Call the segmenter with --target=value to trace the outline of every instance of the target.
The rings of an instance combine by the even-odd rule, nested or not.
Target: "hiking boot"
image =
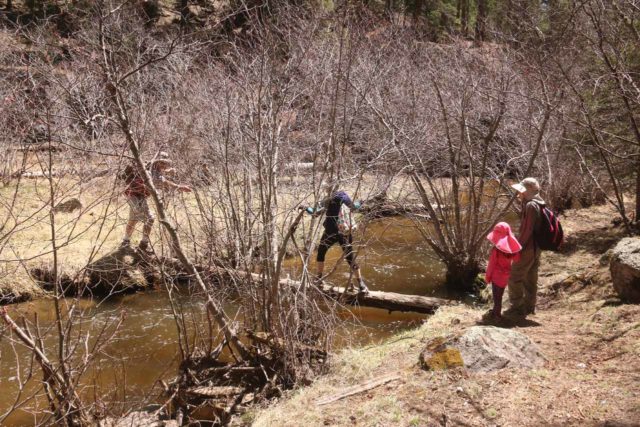
[[[528,314],[526,310],[524,308],[520,307],[511,307],[503,312],[503,316],[510,317],[524,317]]]
[[[478,323],[485,325],[491,325],[498,326],[503,324],[503,317],[500,315],[496,315],[493,310],[488,310],[487,312],[483,314],[483,315]]]
[[[362,279],[359,280],[358,289],[358,293],[361,294],[367,294],[369,293],[369,289],[368,288]]]

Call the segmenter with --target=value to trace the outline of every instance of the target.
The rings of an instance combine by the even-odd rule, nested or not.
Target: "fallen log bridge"
[[[336,287],[328,285],[322,285],[321,290],[327,295],[346,304],[385,309],[391,312],[395,311],[431,314],[435,312],[440,306],[451,305],[450,301],[439,298],[379,291],[371,291],[366,294],[359,294],[348,290],[342,287]]]
[[[385,309],[391,312],[395,311],[433,314],[440,306],[452,305],[452,301],[440,298],[378,291],[371,291],[364,294],[342,287],[325,284],[319,285],[311,285],[329,297],[342,303],[348,305]],[[260,282],[263,278],[258,274],[219,267],[208,267],[196,266],[196,270],[218,277],[232,277],[250,279],[255,282]],[[283,279],[279,281],[280,287],[293,287],[299,289],[303,286],[302,282],[289,279]],[[164,258],[161,260],[176,269],[181,269],[181,264],[177,259]]]

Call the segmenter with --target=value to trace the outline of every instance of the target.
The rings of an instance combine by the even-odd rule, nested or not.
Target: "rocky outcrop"
[[[159,277],[154,281],[154,273],[158,274],[150,263],[137,251],[132,248],[122,248],[118,250],[110,253],[90,264],[84,269],[88,280],[85,280],[85,288],[82,293],[103,296],[133,292],[151,287],[155,281],[159,281]]]
[[[428,343],[425,349],[420,355],[421,366],[425,369],[446,369],[459,366],[463,366],[471,372],[488,372],[506,368],[524,368],[531,369],[543,365],[546,360],[538,348],[527,336],[512,330],[486,326],[476,326],[465,330],[462,334],[445,338],[441,337],[435,339]]]
[[[610,257],[610,270],[614,288],[623,301],[631,303],[640,303],[640,238],[635,237],[623,238],[612,250]]]

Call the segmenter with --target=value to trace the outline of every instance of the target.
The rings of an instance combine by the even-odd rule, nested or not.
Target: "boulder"
[[[131,248],[121,248],[106,255],[85,267],[85,271],[88,280],[86,284],[86,288],[83,293],[88,293],[99,296],[110,296],[116,294],[129,293],[145,289],[152,286],[152,282],[148,278],[151,269],[149,265],[143,258],[140,253]]]
[[[445,369],[453,367],[462,366],[473,372],[489,372],[508,367],[532,369],[543,365],[546,359],[535,344],[525,335],[516,331],[489,326],[474,326],[466,330],[461,334],[444,338],[440,337],[435,339],[428,343],[426,349],[420,354],[420,363],[424,369]]]
[[[421,353],[419,357],[420,365],[427,370],[438,370],[447,369],[464,366],[463,360],[459,350],[449,345],[449,340],[443,337],[439,337],[430,341],[425,349]]]
[[[64,202],[57,204],[54,208],[54,212],[58,213],[62,212],[63,213],[69,213],[82,208],[83,206],[79,199],[75,198],[72,198]]]
[[[636,237],[631,237],[620,240],[616,246],[612,249],[610,259],[610,270],[614,288],[620,297],[624,302],[635,303],[640,303],[640,238]]]

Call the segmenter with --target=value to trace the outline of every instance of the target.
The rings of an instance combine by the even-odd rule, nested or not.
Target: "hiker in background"
[[[509,281],[509,289],[508,294],[511,307],[505,311],[504,315],[524,316],[535,313],[538,284],[538,272],[540,261],[541,250],[536,243],[536,233],[540,231],[541,213],[546,204],[539,194],[540,188],[538,181],[534,178],[526,178],[521,182],[512,186],[518,193],[518,198],[522,204],[519,232],[517,238],[522,248],[519,261],[514,263]]]
[[[131,164],[126,167],[121,175],[126,185],[124,192],[129,208],[129,217],[121,247],[129,247],[131,243],[131,237],[138,222],[143,222],[143,235],[138,247],[145,252],[149,249],[149,238],[155,218],[149,206],[147,199],[151,194],[145,183],[142,175],[135,164]],[[175,183],[166,178],[167,172],[171,171],[172,162],[164,155],[148,163],[147,167],[155,187],[164,190],[177,190],[187,192],[193,191],[189,186]]]
[[[512,264],[520,259],[520,252],[522,247],[513,234],[511,228],[507,222],[500,222],[494,226],[493,231],[488,234],[487,238],[493,245],[490,255],[485,277],[487,284],[491,283],[493,298],[493,309],[489,311],[483,316],[482,321],[488,323],[500,323],[502,320],[501,308],[504,291],[507,286],[511,272]]]
[[[352,201],[345,191],[340,190],[333,193],[331,197],[321,203],[319,208],[306,207],[307,213],[318,215],[325,211],[324,229],[317,252],[317,267],[316,278],[321,283],[323,279],[325,256],[330,247],[337,243],[341,246],[352,272],[358,284],[358,289],[359,293],[368,293],[369,291],[362,277],[359,265],[356,263],[352,243],[352,232],[355,227],[350,214],[350,209],[355,210],[360,208],[361,203]]]

